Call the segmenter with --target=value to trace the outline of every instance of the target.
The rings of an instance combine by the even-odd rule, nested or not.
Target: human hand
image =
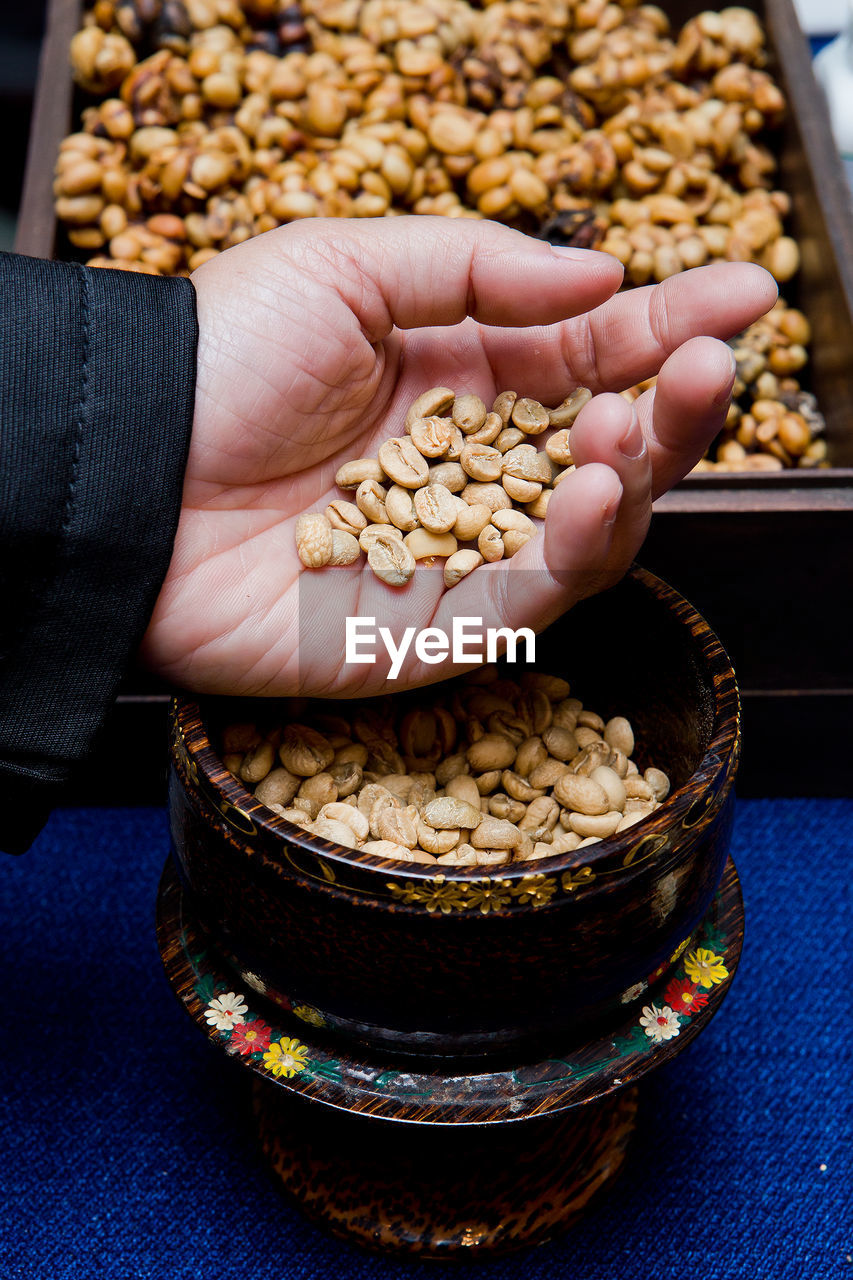
[[[771,308],[776,283],[761,268],[740,262],[701,268],[613,297],[622,280],[622,266],[607,254],[559,249],[490,222],[414,217],[360,221],[312,219],[288,225],[223,253],[194,273],[200,329],[195,416],[174,555],[143,644],[143,659],[171,681],[193,690],[226,694],[349,696],[380,692],[388,667],[343,665],[343,617],[380,613],[382,622],[451,629],[453,615],[482,617],[485,625],[540,630],[579,600],[618,581],[635,557],[648,527],[652,500],[688,473],[724,422],[734,374],[732,353],[722,342]],[[386,588],[368,569],[304,571],[295,553],[293,527],[298,514],[322,510],[338,493],[333,476],[344,460],[375,454],[385,438],[401,435],[406,407],[422,391],[436,383],[478,393],[487,403],[506,387],[554,405],[580,384],[596,393],[572,427],[571,448],[578,469],[557,486],[543,531],[509,560],[482,567],[446,592],[441,572],[419,569],[406,588]],[[410,656],[400,675],[399,688],[448,676],[455,668],[427,666]],[[631,406],[614,392],[659,372],[657,386]]]

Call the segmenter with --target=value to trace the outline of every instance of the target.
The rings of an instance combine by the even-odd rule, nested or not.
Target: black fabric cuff
[[[168,567],[176,530],[193,414],[197,336],[194,289],[189,281],[0,254],[0,717],[0,848],[19,853],[31,843],[78,762],[85,758],[113,700],[119,681],[140,641]]]

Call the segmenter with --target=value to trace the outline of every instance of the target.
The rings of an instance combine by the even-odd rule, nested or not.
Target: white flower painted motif
[[[229,992],[210,1001],[205,1012],[205,1020],[219,1031],[231,1031],[235,1025],[242,1024],[245,1020],[244,1014],[248,1011],[244,996]]]
[[[668,1006],[659,1007],[652,1005],[644,1007],[639,1021],[647,1036],[655,1042],[660,1042],[668,1040],[678,1035],[680,1030],[678,1015]]]

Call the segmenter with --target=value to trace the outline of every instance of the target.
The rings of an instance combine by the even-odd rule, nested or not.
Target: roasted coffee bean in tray
[[[286,8],[255,0],[96,0],[71,44],[71,65],[84,102],[80,129],[62,142],[55,179],[56,212],[73,249],[92,264],[160,274],[186,274],[225,249],[298,218],[373,217],[408,213],[495,219],[534,235],[611,252],[624,263],[628,286],[655,282],[709,261],[752,260],[766,267],[783,286],[795,280],[800,261],[799,243],[787,230],[791,196],[779,187],[776,148],[788,104],[770,68],[765,31],[756,14],[740,6],[702,12],[676,27],[657,6],[600,0],[515,0],[481,6],[458,0],[312,0]],[[809,328],[804,316],[783,302],[765,324],[735,340],[740,375],[727,429],[698,469],[747,472],[823,466],[827,462],[823,419],[805,385],[808,341],[792,335]],[[771,389],[758,387],[755,355],[764,358]],[[751,405],[770,399],[781,408],[757,419]],[[351,545],[339,538],[339,555],[352,554]]]

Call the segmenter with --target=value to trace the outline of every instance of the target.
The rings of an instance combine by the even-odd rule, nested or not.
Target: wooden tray
[[[789,229],[801,246],[802,268],[785,296],[807,314],[813,328],[808,381],[826,419],[830,469],[730,475],[705,473],[689,477],[656,504],[652,528],[639,560],[686,595],[708,618],[733,656],[743,689],[746,739],[741,788],[754,793],[835,794],[849,789],[849,771],[842,766],[842,731],[853,715],[853,667],[850,656],[853,627],[853,375],[853,205],[832,140],[826,104],[812,72],[809,47],[790,0],[760,0],[750,5],[767,24],[773,71],[787,95],[790,108],[781,138],[780,184],[794,199]],[[67,49],[82,16],[82,0],[50,0],[15,249],[34,256],[53,257],[58,243],[52,191],[53,170],[60,141],[71,129],[74,99]],[[142,681],[134,681],[117,719],[134,720],[143,704],[158,726],[165,721],[165,698],[140,702]],[[708,6],[693,0],[665,0],[663,6],[678,25]],[[776,759],[776,743],[792,739],[809,743],[808,762],[792,749],[790,762]]]

